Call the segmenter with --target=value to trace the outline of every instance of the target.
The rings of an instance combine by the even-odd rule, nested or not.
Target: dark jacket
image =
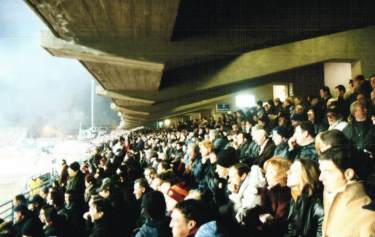
[[[42,225],[39,219],[35,217],[30,213],[27,213],[22,221],[15,224],[16,235],[14,236],[21,237],[25,235],[26,236],[39,237],[44,237],[44,234]]]
[[[289,147],[287,142],[284,142],[276,146],[274,151],[273,156],[279,156],[283,157],[287,159],[289,158]]]
[[[170,221],[169,217],[161,220],[149,220],[144,223],[135,236],[136,237],[172,237],[172,233],[170,228],[169,225]]]
[[[292,198],[290,206],[288,217],[288,228],[287,232],[283,237],[322,237],[322,227],[324,215],[322,199],[319,195],[315,195],[309,196],[305,189],[295,202]]]
[[[89,237],[107,237],[111,236],[109,230],[109,226],[105,220],[103,219],[97,221],[93,224],[93,228],[91,229]]]
[[[273,218],[272,220],[264,224],[260,222],[257,228],[262,234],[262,236],[281,236],[286,233],[287,229],[287,220],[289,208],[291,198],[291,194],[290,188],[278,185],[270,189],[266,188],[261,191],[261,200],[262,200],[260,208],[260,214],[271,214]]]
[[[309,144],[308,145],[299,147],[290,152],[290,156],[292,160],[297,159],[307,159],[311,160],[318,161],[318,156],[315,147],[315,142],[313,142]]]
[[[265,162],[266,161],[272,157],[275,149],[275,145],[273,141],[270,139],[269,139],[266,145],[261,153],[251,162],[253,166],[254,165],[257,165],[261,167],[263,167],[263,165]]]
[[[375,151],[375,128],[374,126],[369,119],[367,121],[361,122],[354,121],[346,126],[344,130],[343,131],[347,138],[350,139],[357,148],[357,149],[362,151],[365,149],[373,153],[374,155]]]

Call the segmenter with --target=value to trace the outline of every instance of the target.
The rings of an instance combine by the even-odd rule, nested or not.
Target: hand
[[[267,213],[265,214],[261,214],[259,217],[259,219],[263,224],[268,222],[272,220],[273,218],[273,216],[271,214]]]
[[[85,212],[83,216],[83,217],[85,220],[89,220],[91,217],[90,218],[90,213],[89,212]]]
[[[296,144],[296,139],[294,135],[288,140],[288,142],[289,150],[293,150],[295,148]]]

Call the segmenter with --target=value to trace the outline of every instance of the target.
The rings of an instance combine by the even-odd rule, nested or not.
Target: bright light
[[[252,107],[256,105],[256,103],[254,95],[246,94],[240,94],[242,95],[237,95],[235,98],[236,106],[239,108],[248,108]]]
[[[120,117],[123,115],[121,114],[123,113],[119,112],[116,114]]]
[[[171,123],[172,122],[168,119],[165,119],[167,120],[164,120],[164,124],[167,128]]]
[[[116,104],[112,102],[110,105],[110,107],[112,110],[116,110],[117,107]]]
[[[158,124],[160,128],[163,127],[163,123],[164,125],[163,121],[160,121]]]

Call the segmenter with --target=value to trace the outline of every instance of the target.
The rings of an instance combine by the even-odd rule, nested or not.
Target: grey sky
[[[26,126],[33,129],[37,129],[41,126],[48,125],[58,127],[66,131],[75,131],[81,121],[84,125],[88,125],[90,113],[90,88],[92,77],[83,66],[79,64],[76,60],[53,57],[40,47],[40,32],[48,29],[27,5],[21,0],[0,0],[0,126]],[[96,97],[96,119],[99,124],[118,123],[118,116],[109,109],[109,100],[101,97]]]

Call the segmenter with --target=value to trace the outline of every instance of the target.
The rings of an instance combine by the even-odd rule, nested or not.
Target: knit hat
[[[227,148],[223,150],[217,154],[217,164],[223,167],[228,168],[232,166],[238,162],[236,154],[236,150],[232,147],[227,147]]]
[[[188,190],[187,186],[183,183],[181,183],[171,186],[167,193],[168,196],[178,202],[180,202],[184,200],[184,199],[188,194]]]
[[[69,167],[71,169],[74,171],[78,171],[80,168],[80,166],[78,162],[74,162],[70,164]]]

